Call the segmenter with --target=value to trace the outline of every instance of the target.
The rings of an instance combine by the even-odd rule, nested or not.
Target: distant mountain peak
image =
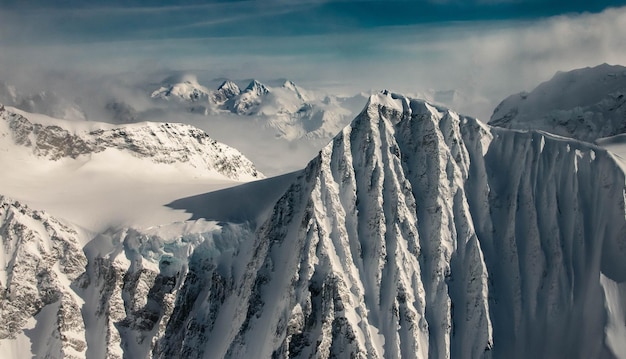
[[[259,96],[262,96],[267,94],[270,92],[268,88],[263,84],[260,82],[256,80],[252,80],[249,84],[244,91],[246,92],[250,92],[254,93]]]
[[[218,87],[217,91],[230,91],[234,93],[236,92],[237,94],[240,93],[240,89],[237,84],[230,80],[226,80],[222,82],[222,84]]]
[[[286,89],[295,93],[299,100],[303,101],[307,101],[308,99],[306,95],[303,90],[296,85],[293,81],[289,80],[285,80],[284,84],[283,82],[282,88]]]
[[[285,80],[285,81],[282,86],[284,88],[286,88],[294,91],[297,90],[297,86],[296,85],[293,81],[289,80]]]
[[[239,87],[236,82],[224,77],[219,78],[219,86],[205,95],[204,88],[200,85],[193,85],[183,81],[182,77],[174,77],[170,79],[174,85],[165,86],[153,93],[151,97],[168,100],[172,99],[177,101],[171,101],[172,108],[182,109],[195,113],[204,112],[205,115],[223,113],[230,113],[242,116],[253,116],[262,118],[268,128],[276,129],[276,137],[291,140],[299,139],[305,137],[312,139],[330,138],[348,123],[354,114],[359,111],[366,99],[364,96],[358,96],[342,98],[329,94],[323,95],[314,91],[308,91],[302,88],[292,81],[284,78],[274,80],[268,85],[255,79],[247,80],[247,87]],[[189,96],[190,90],[182,91],[193,88],[202,90],[198,96],[193,97]],[[197,100],[204,100],[206,95],[206,103]]]
[[[212,92],[211,97],[212,102],[219,104],[231,99],[241,94],[241,90],[237,84],[230,80],[225,80],[218,88],[216,91]]]
[[[185,102],[194,102],[207,99],[210,91],[205,87],[199,84],[195,75],[187,74],[175,79],[169,79],[167,84],[152,92],[151,97],[157,99],[163,99],[167,100],[174,99]]]

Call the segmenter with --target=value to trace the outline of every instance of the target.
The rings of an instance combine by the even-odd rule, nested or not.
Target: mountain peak
[[[296,85],[293,81],[289,80],[285,80],[285,81],[282,86],[284,88],[289,89],[293,91],[295,91],[297,90],[297,86]]]
[[[227,101],[241,94],[241,91],[237,84],[230,80],[225,80],[218,88],[216,91],[212,92],[210,97],[212,102],[216,104],[222,104]]]
[[[227,91],[235,93],[236,91],[237,95],[240,91],[240,89],[237,84],[230,80],[226,80],[218,87],[218,91]]]
[[[597,66],[556,73],[551,79],[540,84],[532,91],[528,93],[524,92],[510,96],[502,101],[495,109],[489,123],[494,126],[518,129],[533,129],[542,130],[564,136],[586,141],[593,141],[599,138],[615,135],[626,132],[626,67],[614,65],[602,64]]]
[[[247,92],[251,92],[257,94],[258,96],[262,96],[267,94],[270,92],[268,88],[263,84],[256,80],[252,80],[246,88],[245,91]]]
[[[195,102],[209,97],[209,90],[205,87],[199,84],[195,75],[189,74],[185,74],[178,77],[166,80],[168,84],[152,92],[151,96],[152,98],[169,100],[170,99],[176,99],[185,102]]]
[[[296,85],[293,81],[289,80],[285,80],[284,84],[283,82],[282,88],[286,89],[295,93],[299,100],[303,101],[307,101],[307,97],[304,91]]]

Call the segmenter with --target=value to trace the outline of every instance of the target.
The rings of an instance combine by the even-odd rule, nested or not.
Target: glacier
[[[58,221],[4,198],[2,212],[23,214],[3,217],[2,226],[30,231],[30,250],[19,252],[14,229],[1,231],[3,246],[2,308],[27,308],[9,332],[2,332],[0,348],[44,349],[34,355],[54,357],[61,352],[70,357],[151,358],[330,357],[363,358],[525,358],[530,357],[623,358],[626,321],[626,182],[619,159],[600,146],[544,132],[493,127],[439,106],[386,91],[371,97],[363,111],[345,128],[303,170],[278,180],[265,179],[227,190],[227,194],[176,201],[176,208],[198,213],[193,221],[146,228],[114,228],[96,235],[54,224],[55,234],[44,224]],[[33,257],[48,257],[44,270],[62,279],[39,284],[37,276],[27,276],[22,284],[37,293],[62,293],[61,299],[34,300],[9,296],[8,277],[20,263],[33,263]],[[30,328],[62,328],[67,321],[77,322],[70,334],[56,334],[52,338],[76,338],[69,341],[30,336]],[[252,207],[243,219],[218,218],[222,202],[229,208]],[[63,255],[47,255],[58,241],[78,264],[69,270]],[[82,311],[61,312],[64,298]]]

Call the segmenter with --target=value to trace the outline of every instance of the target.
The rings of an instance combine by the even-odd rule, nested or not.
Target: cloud
[[[0,14],[0,79],[15,85],[24,92],[51,90],[68,99],[78,101],[92,120],[107,119],[104,109],[107,100],[121,100],[139,112],[147,111],[150,120],[185,122],[202,127],[215,138],[237,147],[272,174],[301,166],[316,153],[322,143],[307,143],[288,150],[290,144],[274,140],[272,133],[232,117],[216,118],[154,110],[148,94],[170,75],[191,73],[197,75],[199,82],[209,87],[216,87],[217,78],[268,80],[287,77],[303,87],[350,95],[363,91],[384,89],[411,94],[423,93],[430,89],[442,90],[457,89],[459,94],[453,109],[487,120],[496,104],[509,94],[533,88],[556,72],[603,63],[624,63],[626,56],[626,7],[608,9],[600,13],[584,13],[529,20],[442,22],[416,25],[361,27],[348,26],[321,34],[283,33],[270,36],[265,33],[224,35],[219,33],[196,31],[228,24],[235,26],[254,20],[251,30],[275,20],[275,12],[295,23],[303,21],[299,16],[310,14],[305,5],[282,8],[275,4],[262,9],[268,17],[258,20],[251,8],[236,14],[221,10],[209,17],[186,18],[186,10],[175,8],[152,8],[148,23],[125,25],[115,33],[82,38],[59,28],[59,20],[72,14],[62,9],[59,16]],[[126,17],[146,21],[132,9],[106,10],[120,13],[107,20],[100,8],[78,22],[125,21]],[[172,12],[174,21],[155,29],[151,23]],[[210,9],[222,9],[219,4],[196,8],[198,13]],[[249,2],[242,2],[230,8],[254,5]],[[42,29],[52,32],[42,39]],[[38,26],[23,26],[39,20]],[[185,21],[177,21],[177,16],[185,17]],[[12,33],[16,33],[17,38],[7,38]],[[190,27],[179,30],[175,26]]]
[[[540,82],[548,79],[557,71],[606,63],[621,63],[626,57],[626,7],[608,9],[600,13],[587,13],[532,20],[460,22],[355,29],[326,34],[241,35],[237,36],[202,36],[120,39],[101,41],[78,42],[71,38],[43,44],[26,31],[23,41],[0,42],[0,78],[30,87],[63,87],[69,94],[74,87],[79,95],[91,83],[100,83],[105,79],[125,79],[115,86],[122,88],[161,80],[169,70],[193,71],[204,81],[219,77],[238,78],[289,78],[306,87],[323,88],[347,93],[386,88],[396,91],[415,93],[431,88],[440,90],[457,89],[466,94],[469,103],[462,110],[486,119],[495,105],[508,94],[531,89]],[[0,15],[1,27],[20,28],[23,19]],[[245,21],[251,12],[223,20]],[[190,21],[179,26],[203,27],[202,20],[197,23]],[[267,8],[267,12],[284,11],[274,5]],[[241,2],[236,6],[247,7],[251,2]],[[209,19],[207,26],[220,26]],[[301,14],[296,11],[288,16]]]

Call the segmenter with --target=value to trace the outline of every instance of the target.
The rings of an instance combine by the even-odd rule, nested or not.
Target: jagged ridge
[[[238,151],[209,137],[205,132],[190,125],[170,123],[143,123],[119,127],[107,128],[85,131],[73,131],[54,124],[33,123],[27,118],[0,105],[0,119],[5,120],[11,135],[16,144],[32,148],[34,154],[54,160],[65,158],[77,158],[82,155],[94,154],[110,149],[114,149],[127,152],[136,157],[149,159],[154,162],[167,164],[182,163],[201,170],[214,171],[234,180],[246,180],[264,177],[245,156]]]

